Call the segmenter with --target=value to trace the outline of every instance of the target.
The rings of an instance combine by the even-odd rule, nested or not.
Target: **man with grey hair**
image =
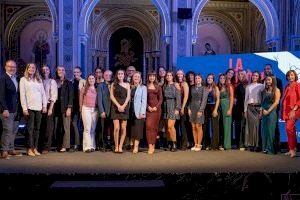
[[[104,82],[101,82],[97,87],[97,101],[99,109],[100,117],[100,132],[96,133],[96,143],[97,147],[103,151],[107,151],[105,150],[110,147],[110,148],[114,149],[111,144],[111,141],[113,141],[113,133],[111,132],[109,141],[108,139],[108,129],[113,130],[112,126],[111,128],[112,122],[110,116],[111,104],[110,93],[112,78],[112,71],[108,70],[106,70],[103,75],[104,77]]]
[[[136,68],[133,66],[128,66],[126,70],[126,81],[130,83],[133,75],[136,71]]]
[[[16,77],[17,67],[15,60],[8,60],[5,64],[5,72],[0,78],[0,118],[2,122],[3,127],[3,131],[1,141],[2,149],[1,158],[5,159],[9,159],[9,155],[18,156],[23,155],[19,152],[15,151],[14,144],[15,137],[17,132],[18,124],[16,120],[18,107],[19,103],[19,93],[18,78]]]

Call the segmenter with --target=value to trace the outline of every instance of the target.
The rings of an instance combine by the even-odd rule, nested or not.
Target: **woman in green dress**
[[[273,76],[267,76],[265,79],[265,88],[261,93],[262,102],[261,105],[261,111],[260,115],[262,116],[262,148],[264,153],[273,154],[275,154],[274,145],[275,133],[276,123],[278,119],[277,120],[277,115],[276,110],[280,100],[280,91],[277,87],[276,78]]]
[[[222,117],[223,121],[224,139],[224,148],[227,149],[231,149],[231,131],[232,115],[232,111],[234,100],[234,93],[233,86],[226,81],[226,76],[225,74],[221,74],[219,77],[219,81],[218,85],[220,92],[220,101]]]

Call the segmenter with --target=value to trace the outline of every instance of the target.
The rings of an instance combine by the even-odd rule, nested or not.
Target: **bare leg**
[[[120,124],[119,120],[113,120],[114,128],[114,136],[115,148],[115,152],[118,152],[119,140],[119,138]]]
[[[170,137],[170,138],[172,142],[176,142],[176,133],[175,124],[176,120],[168,120],[168,130]]]
[[[133,141],[134,146],[133,153],[138,153],[139,147],[139,142],[141,142],[137,139],[134,139],[134,143]]]
[[[126,130],[127,122],[126,120],[122,120],[121,123],[121,137],[119,147],[119,152],[123,152],[123,145],[125,140],[126,134]]]
[[[198,126],[194,123],[192,123],[192,128],[193,136],[195,147],[197,146],[198,142],[197,131],[197,127],[195,126]]]

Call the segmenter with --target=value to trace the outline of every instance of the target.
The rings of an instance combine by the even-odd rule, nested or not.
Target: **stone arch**
[[[101,13],[97,18],[94,23],[95,28],[92,32],[93,34],[91,39],[91,43],[95,45],[92,48],[104,50],[107,50],[108,46],[109,39],[113,32],[122,27],[126,24],[126,26],[130,27],[138,31],[144,40],[144,51],[157,50],[159,49],[159,34],[158,23],[154,20],[152,16],[143,10],[137,9],[110,9]],[[105,18],[105,23],[101,23],[103,18]]]
[[[17,59],[20,53],[19,50],[20,50],[19,45],[19,36],[24,27],[31,22],[36,21],[45,20],[51,22],[52,22],[52,18],[48,8],[44,6],[30,6],[23,9],[11,18],[6,27],[4,37],[6,42],[5,46],[10,48],[9,56]]]
[[[46,3],[50,11],[52,19],[52,23],[53,33],[55,36],[58,32],[58,21],[57,12],[54,2],[51,0],[45,0]]]
[[[279,40],[279,23],[278,16],[274,7],[270,1],[253,0],[249,0],[249,3],[250,2],[256,6],[261,13],[264,19],[266,26],[266,42],[269,43]],[[209,0],[200,0],[197,4],[197,5],[194,11],[192,19],[192,42],[195,43],[197,39],[197,27],[198,21],[200,17],[201,12],[204,7]]]
[[[79,21],[79,36],[86,38],[88,37],[88,25],[89,19],[93,10],[95,7],[101,0],[86,0],[80,12]],[[171,34],[171,18],[169,10],[164,0],[151,0],[152,2],[158,10],[161,16],[162,16],[164,27],[163,37],[165,37],[166,41],[167,41]],[[85,41],[85,39],[82,40]]]
[[[218,25],[223,28],[228,37],[230,41],[231,47],[231,51],[234,52],[238,52],[242,50],[242,45],[243,41],[242,38],[243,34],[242,29],[231,17],[219,12],[209,11],[202,14],[205,14],[199,18],[198,24],[207,23],[214,23]]]

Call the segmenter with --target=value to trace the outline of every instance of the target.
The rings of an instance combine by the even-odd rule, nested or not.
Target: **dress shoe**
[[[3,151],[1,155],[1,158],[4,159],[9,159],[9,155],[7,151]]]
[[[36,156],[40,156],[41,154],[36,150],[38,149],[34,149],[33,152]]]
[[[176,142],[173,142],[172,149],[171,150],[172,152],[176,152],[177,150],[177,146]]]
[[[18,152],[14,150],[10,151],[7,153],[12,156],[22,156],[22,153]]]
[[[32,149],[31,148],[27,150],[27,154],[28,156],[32,156],[32,157],[36,156]]]

